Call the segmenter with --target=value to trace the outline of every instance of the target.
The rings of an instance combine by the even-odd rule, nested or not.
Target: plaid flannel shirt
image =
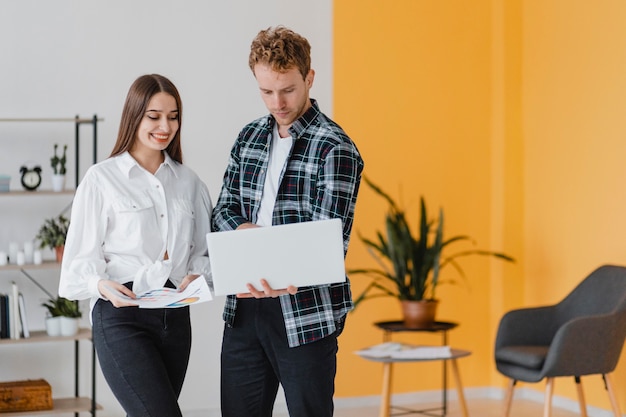
[[[354,209],[364,163],[355,145],[340,126],[321,113],[315,100],[311,99],[312,107],[293,123],[289,131],[294,141],[287,163],[283,169],[274,208],[272,221],[274,225],[335,218],[342,218],[343,228],[344,257],[347,250],[353,221]],[[275,120],[269,115],[251,122],[243,128],[232,148],[221,191],[213,213],[213,230],[217,232],[236,229],[240,224],[247,222],[256,223],[269,161],[269,152]],[[289,346],[293,347],[316,341],[333,333],[342,331],[346,315],[353,307],[349,280],[343,283],[304,287],[299,288],[297,294],[280,296]],[[233,326],[235,319],[237,300],[233,295],[227,297],[223,317],[228,326]]]

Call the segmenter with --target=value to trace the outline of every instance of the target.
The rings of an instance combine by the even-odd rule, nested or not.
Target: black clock
[[[41,173],[41,166],[35,166],[31,168],[24,166],[20,167],[21,177],[21,183],[24,188],[29,191],[33,191],[37,189],[40,185],[42,180]]]

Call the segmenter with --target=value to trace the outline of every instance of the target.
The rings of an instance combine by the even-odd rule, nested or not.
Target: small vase
[[[404,323],[407,327],[418,328],[427,328],[431,327],[435,321],[436,311],[438,304],[438,300],[424,300],[414,301],[402,300],[401,303]]]
[[[53,336],[53,337],[62,335],[61,334],[61,320],[60,322],[61,317],[56,316],[58,317],[47,317],[45,321],[46,331],[48,335],[49,336]]]
[[[64,190],[65,186],[65,179],[66,179],[64,174],[53,174],[52,177],[52,190],[56,192],[60,192]]]
[[[61,336],[72,336],[78,333],[79,323],[79,319],[77,318],[63,317],[63,315],[60,319],[60,332]]]
[[[55,250],[55,252],[56,262],[61,263],[62,261],[64,250],[64,246],[58,246],[54,248]]]

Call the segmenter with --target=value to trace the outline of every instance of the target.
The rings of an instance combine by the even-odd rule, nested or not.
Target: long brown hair
[[[130,150],[133,146],[136,140],[137,132],[139,125],[147,109],[150,99],[156,94],[161,92],[171,95],[175,99],[178,110],[178,121],[179,127],[173,139],[166,149],[167,152],[172,159],[182,164],[182,152],[180,139],[182,123],[182,102],[178,90],[170,80],[163,76],[158,74],[149,74],[141,76],[135,80],[129,89],[123,109],[118,133],[118,137],[110,156],[115,156]]]

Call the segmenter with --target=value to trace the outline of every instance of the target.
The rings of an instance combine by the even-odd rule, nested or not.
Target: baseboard
[[[430,390],[391,395],[393,405],[406,406],[425,403],[434,403],[442,401],[442,390]],[[354,408],[371,407],[378,407],[380,403],[380,395],[360,397],[340,397],[335,399],[335,406],[337,410]],[[473,388],[465,388],[464,393],[468,403],[473,399],[491,399],[504,401],[505,389],[493,387],[477,387]],[[541,403],[545,402],[543,392],[521,387],[515,389],[513,401],[520,399]],[[555,395],[552,402],[553,408],[558,408],[575,413],[579,411],[578,401]],[[219,410],[189,410],[184,412],[184,417],[221,417]],[[587,406],[588,417],[614,417],[611,411],[591,406]],[[286,404],[278,399],[275,406],[275,414],[287,416]],[[448,401],[458,401],[457,389],[449,389],[446,393]]]

